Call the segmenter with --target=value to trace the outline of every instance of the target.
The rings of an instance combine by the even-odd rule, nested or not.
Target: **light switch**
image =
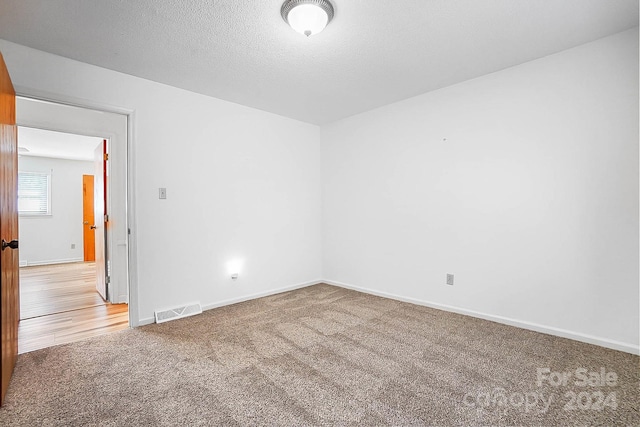
[[[166,199],[167,197],[166,192],[166,188],[159,188],[159,199]]]

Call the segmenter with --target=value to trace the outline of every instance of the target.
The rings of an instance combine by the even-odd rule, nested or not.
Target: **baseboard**
[[[46,265],[61,264],[68,263],[83,262],[85,258],[70,258],[68,259],[47,260],[43,261],[20,261],[20,267],[37,266]]]
[[[203,311],[221,307],[238,303],[263,297],[274,295],[281,293],[303,288],[326,282],[318,279],[313,281],[305,282],[271,290],[266,291],[243,296],[203,305],[202,306]],[[139,319],[138,326],[142,326],[154,323],[156,322],[155,321],[154,317]]]
[[[128,297],[128,295],[121,295],[116,298],[115,298],[110,302],[113,304],[129,304]]]
[[[567,330],[515,319],[499,316],[447,305],[397,295],[368,289],[340,282],[327,280],[321,282],[328,284],[369,294],[433,308],[465,315],[538,332],[570,339],[596,345],[637,355],[640,355],[640,346],[585,334]]]
[[[276,289],[253,294],[221,301],[219,302],[203,305],[203,311],[234,304],[246,301],[277,294],[307,287],[322,283],[326,283],[319,279],[313,281],[305,282],[280,288]]]
[[[147,318],[143,318],[138,320],[136,328],[137,327],[138,327],[147,325],[155,323],[155,319],[154,317],[151,317]]]

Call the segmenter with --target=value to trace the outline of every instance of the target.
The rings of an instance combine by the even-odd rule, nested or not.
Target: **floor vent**
[[[202,313],[202,309],[200,303],[197,303],[184,306],[166,310],[160,311],[155,311],[155,317],[156,323],[163,323],[168,321],[186,317],[191,316]]]

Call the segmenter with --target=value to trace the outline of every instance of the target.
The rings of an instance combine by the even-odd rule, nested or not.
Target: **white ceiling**
[[[92,161],[94,158],[94,152],[97,146],[102,142],[103,138],[85,136],[18,126],[19,156],[30,156]]]
[[[322,33],[308,39],[289,28],[280,17],[281,0],[1,0],[0,5],[0,38],[70,58],[316,124],[323,124],[380,106],[561,51],[638,25],[638,0],[332,0],[336,10],[336,17]]]

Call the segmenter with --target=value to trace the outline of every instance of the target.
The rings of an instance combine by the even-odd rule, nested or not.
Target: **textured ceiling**
[[[336,17],[322,33],[308,39],[289,28],[280,17],[280,0],[0,0],[0,38],[55,54],[316,124],[323,124],[380,106],[525,62],[591,41],[638,25],[638,0],[332,0],[336,10]]]

